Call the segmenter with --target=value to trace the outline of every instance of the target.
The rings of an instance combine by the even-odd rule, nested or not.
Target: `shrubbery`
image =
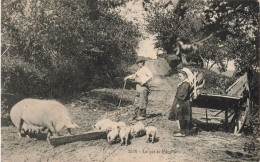
[[[222,74],[219,74],[213,71],[207,69],[199,68],[192,66],[184,66],[187,67],[193,72],[198,71],[198,72],[203,74],[203,79],[205,79],[205,85],[203,89],[203,93],[216,94],[225,94],[225,90],[229,88],[229,87],[239,78],[234,76],[230,77],[226,76]],[[183,65],[179,67],[177,68],[183,67]]]
[[[30,1],[3,1],[2,4],[2,62],[1,66],[2,78],[2,107],[3,113],[8,112],[11,107],[22,98],[30,97],[45,98],[55,98],[67,96],[72,96],[74,92],[79,92],[87,90],[95,86],[106,86],[113,82],[114,78],[122,75],[129,64],[133,63],[137,57],[135,50],[137,48],[140,35],[136,26],[130,22],[125,21],[118,14],[114,12],[112,6],[121,4],[108,4],[101,1],[89,1],[81,0],[75,1],[71,0],[67,1],[59,0],[53,1],[34,0]]]

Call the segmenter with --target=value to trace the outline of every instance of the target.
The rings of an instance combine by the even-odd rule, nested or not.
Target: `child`
[[[173,104],[171,109],[170,114],[168,119],[171,120],[177,120],[178,126],[180,130],[180,133],[177,133],[173,135],[175,136],[184,136],[188,134],[190,129],[191,129],[191,117],[192,113],[190,103],[190,98],[191,86],[193,81],[192,78],[193,76],[191,71],[187,68],[184,68],[180,70],[178,74],[179,78],[181,81],[177,86],[177,90]]]

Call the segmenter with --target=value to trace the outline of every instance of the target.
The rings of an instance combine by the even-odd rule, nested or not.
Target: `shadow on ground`
[[[148,114],[147,116],[148,120],[149,118],[158,117],[162,116],[162,113],[156,113],[152,114]]]
[[[12,124],[10,116],[6,116],[8,117],[2,117],[1,120],[1,124],[2,128],[4,126],[13,126],[13,124]]]
[[[114,94],[110,92],[100,91],[92,91],[90,92],[86,95],[85,95],[87,98],[91,98],[96,100],[100,106],[106,106],[106,104],[110,104],[115,105],[115,109],[117,107],[120,101],[121,96],[119,95]],[[133,101],[126,99],[122,98],[121,101],[121,106],[125,106],[132,105],[133,103]]]
[[[225,131],[224,126],[223,124],[215,123],[208,123],[200,121],[196,119],[193,119],[193,124],[196,128],[197,131],[213,131],[211,132],[218,131]]]

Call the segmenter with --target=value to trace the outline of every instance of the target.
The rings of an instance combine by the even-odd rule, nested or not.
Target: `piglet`
[[[143,121],[140,121],[135,124],[136,125],[131,126],[131,132],[130,133],[132,137],[138,137],[144,135],[145,129],[145,127],[143,123],[141,122]]]
[[[121,140],[120,144],[121,143],[122,146],[124,142],[125,142],[126,147],[128,144],[128,140],[130,132],[130,127],[126,126],[123,127],[120,127],[119,130],[119,136]]]
[[[102,130],[100,129],[105,130],[111,129],[109,130],[111,130],[113,125],[115,125],[115,122],[114,122],[109,119],[103,119],[99,121],[93,126],[92,125],[93,130]]]
[[[119,128],[115,128],[117,129],[113,129],[108,133],[107,138],[108,143],[110,144],[115,141],[116,141],[116,140],[119,136]]]
[[[156,137],[157,129],[157,128],[153,126],[147,126],[145,129],[146,133],[147,141],[148,144],[150,142],[150,138],[151,136],[151,140],[153,144]]]

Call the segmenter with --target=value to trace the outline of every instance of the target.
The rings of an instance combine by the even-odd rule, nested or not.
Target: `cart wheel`
[[[249,93],[247,98],[246,99],[245,103],[243,103],[242,108],[241,106],[235,116],[235,121],[234,134],[236,134],[240,133],[245,123],[245,122],[250,110],[250,94],[248,85],[246,85],[246,89]]]

